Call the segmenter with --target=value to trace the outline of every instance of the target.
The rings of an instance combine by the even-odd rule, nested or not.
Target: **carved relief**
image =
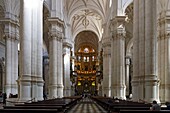
[[[86,29],[87,27],[90,23],[88,16],[92,16],[93,17],[97,20],[101,20],[102,19],[101,16],[87,9],[83,10],[82,9],[80,14],[75,14],[73,17],[73,27],[76,23],[77,25],[77,22],[81,22],[82,26],[83,25]]]

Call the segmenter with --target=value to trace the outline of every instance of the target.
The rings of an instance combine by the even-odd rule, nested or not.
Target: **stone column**
[[[12,63],[12,56],[11,58],[12,54],[12,48],[11,50],[12,46],[11,48],[12,43],[11,38],[8,34],[8,36],[6,36],[6,56],[5,54],[6,58],[6,62],[5,60],[6,64],[5,67],[6,65],[6,77],[5,81],[6,79],[5,84],[5,91],[7,94],[8,97],[10,92],[11,94],[12,88],[11,90],[12,84],[11,85],[12,81],[12,76],[11,78],[12,74],[12,65],[11,67]]]
[[[122,99],[126,99],[125,93],[126,95],[125,89],[126,91],[125,80],[125,38],[125,29],[123,25],[125,18],[124,16],[117,16],[112,20],[113,28],[112,41],[111,45],[112,53],[112,65],[113,63],[112,72],[112,76],[111,78],[112,82],[111,84],[112,96],[117,97]]]
[[[139,80],[138,74],[139,70],[138,62],[139,58],[139,48],[138,43],[139,45],[138,41],[139,43],[139,0],[134,0],[134,16],[133,21],[134,19],[133,26],[133,39],[134,37],[133,42],[133,71],[132,86],[132,99],[136,101],[140,98],[138,98],[139,93],[138,93],[139,91],[138,90],[139,86],[138,88],[139,82],[138,84]]]
[[[19,87],[20,93],[20,100],[22,101],[29,100],[33,98],[34,98],[37,100],[42,100],[43,98],[43,88],[42,69],[42,10],[43,0],[35,0],[37,1],[29,0],[21,0],[21,38],[22,36],[21,40],[20,59],[21,59],[20,64],[20,78],[18,82],[19,82],[20,88]]]
[[[49,38],[50,42],[49,43],[50,47],[49,52],[49,69],[50,73],[49,78],[50,83],[49,84],[49,96],[50,98],[63,97],[63,63],[62,50],[63,44],[62,40],[63,34],[63,21],[60,20],[60,19],[53,17],[55,18],[49,18],[48,21],[50,25],[50,34]]]
[[[21,19],[20,34],[21,37],[20,42],[20,73],[20,77],[18,83],[19,81],[19,97],[20,101],[24,101],[32,99],[31,98],[31,24],[30,24],[32,20],[31,18],[31,14],[32,10],[30,8],[29,3],[32,1],[26,0],[22,0],[20,1],[21,7],[21,11],[20,15]]]
[[[130,72],[129,74],[130,69],[129,71],[130,61],[130,57],[126,57],[125,61],[126,59],[126,72],[125,77],[126,91],[126,96],[129,96],[129,80]]]
[[[169,26],[170,22],[168,17],[169,17],[170,14],[169,7],[166,8],[169,8],[165,10],[165,9],[160,10],[159,14],[158,25],[159,25],[158,28],[158,73],[160,81],[160,85],[159,92],[160,101],[163,102],[170,101],[170,94],[169,96],[170,90],[170,85],[169,80],[170,80],[169,76],[170,74],[169,69],[170,65],[169,61],[170,63],[170,39]],[[166,2],[163,4],[168,4],[166,3],[170,1],[157,1],[159,2]],[[160,4],[162,3],[158,3]]]
[[[142,99],[146,98],[144,96],[145,84],[144,86],[145,82],[144,84],[145,72],[145,53],[144,55],[145,51],[145,23],[144,25],[145,21],[145,1],[147,0],[139,0],[139,6],[138,6],[140,10],[139,11],[138,19],[139,23],[138,24],[139,28],[138,37],[139,35],[138,40],[138,47],[139,45],[138,49],[139,53],[138,62],[137,60],[139,69],[138,75],[139,79],[138,96],[138,99]]]
[[[70,74],[70,54],[72,45],[66,42],[64,42],[64,75],[63,73],[64,79],[64,96],[71,96],[71,87],[72,83],[71,85]]]
[[[103,86],[102,90],[103,89],[102,93],[103,93],[102,95],[106,94],[107,97],[110,97],[111,95],[111,88],[110,90],[111,84],[111,75],[110,71],[111,61],[110,63],[111,59],[111,39],[109,38],[104,38],[102,42],[103,44],[103,83],[102,88]]]
[[[16,80],[18,79],[18,48],[19,32],[19,21],[17,15],[15,18],[11,18],[15,15],[13,14],[6,13],[5,16],[6,17],[12,17],[10,18],[6,18],[4,21],[5,26],[4,33],[5,31],[6,48],[6,76],[4,77],[6,77],[5,81],[6,79],[5,86],[5,91],[7,94],[8,97],[10,93],[14,94],[18,94],[18,89]]]
[[[145,13],[145,46],[145,100],[152,102],[151,101],[155,100],[159,101],[158,89],[158,85],[157,68],[157,45],[156,28],[156,9],[156,4],[155,0],[146,0],[145,3],[145,8],[146,6]]]
[[[36,83],[37,81],[37,99],[39,100],[43,100],[43,85],[44,87],[43,72],[42,74],[43,70],[42,71],[43,67],[43,50],[42,52],[43,44],[43,1],[45,0],[39,0],[38,3],[39,4],[37,8],[38,8],[37,11],[38,12],[37,15],[37,27],[38,25],[37,32],[37,58],[36,56],[37,60],[36,58],[37,62],[36,60],[37,64],[37,69],[36,71],[37,79]]]

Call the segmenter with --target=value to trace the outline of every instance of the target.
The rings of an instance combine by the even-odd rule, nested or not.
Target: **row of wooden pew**
[[[4,109],[0,109],[0,113],[36,113],[34,112],[39,113],[65,113],[75,105],[77,104],[77,103],[81,98],[81,96],[74,96],[70,97],[66,97],[53,99],[46,100],[35,102],[20,104],[16,104],[13,106],[4,106],[3,105]]]
[[[124,100],[118,99],[118,101],[117,103],[116,99],[109,98],[109,97],[96,96],[94,97],[90,97],[95,101],[110,113],[115,112],[122,113],[133,112],[138,113],[138,112],[142,113],[147,112],[168,112],[170,113],[170,110],[168,110],[165,108],[160,108],[163,110],[159,111],[151,111],[150,108],[152,105],[151,103],[137,102]]]

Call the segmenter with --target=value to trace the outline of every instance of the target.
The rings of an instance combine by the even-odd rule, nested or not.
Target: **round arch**
[[[132,0],[127,0],[123,6],[123,12],[125,13],[126,8],[134,1]]]
[[[94,33],[95,33],[95,34],[98,38],[99,41],[102,39],[98,37],[100,37],[98,32],[92,28],[89,28],[89,26],[86,30],[82,29],[78,29],[77,32],[76,30],[74,34],[73,32],[73,40],[75,40],[76,36],[80,33],[84,31],[90,31]]]
[[[50,8],[47,2],[45,1],[44,0],[43,5],[49,12],[50,10]]]
[[[85,30],[80,32],[76,35],[76,36],[74,40],[75,42],[75,48],[74,48],[76,52],[79,48],[81,47],[79,46],[89,45],[95,49],[96,52],[98,48],[98,44],[99,40],[95,32],[89,30]]]

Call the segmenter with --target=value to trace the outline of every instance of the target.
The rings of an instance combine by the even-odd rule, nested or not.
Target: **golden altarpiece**
[[[102,64],[100,55],[98,55],[98,51],[97,53],[91,46],[83,46],[75,52],[75,57],[76,55],[74,62],[74,74],[73,74],[75,82],[75,91],[76,95],[88,94],[93,95],[97,95],[98,88],[98,84],[99,84],[102,78],[101,67],[100,69],[100,64]]]

